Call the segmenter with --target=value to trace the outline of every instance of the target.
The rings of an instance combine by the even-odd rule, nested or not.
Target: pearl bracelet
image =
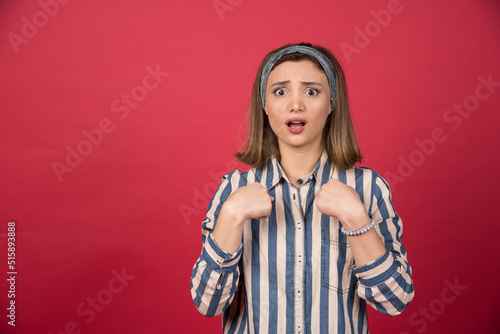
[[[357,229],[350,231],[346,231],[342,225],[341,230],[341,231],[344,235],[349,236],[354,236],[363,234],[367,232],[372,229],[375,225],[376,224],[374,220],[372,219],[370,219],[370,221],[361,227]]]

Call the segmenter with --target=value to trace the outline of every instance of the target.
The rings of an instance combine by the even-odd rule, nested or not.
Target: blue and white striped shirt
[[[410,266],[406,258],[406,252],[402,245],[402,222],[394,210],[388,185],[376,172],[364,167],[356,167],[346,170],[331,167],[325,151],[314,171],[307,176],[299,189],[290,183],[277,160],[273,159],[265,168],[251,168],[247,173],[237,170],[225,175],[208,208],[207,215],[202,224],[203,250],[192,271],[191,288],[192,297],[198,310],[206,316],[214,316],[222,313],[223,333],[368,333],[366,303],[385,314],[397,315],[410,303],[414,294]],[[316,206],[315,197],[321,187],[332,177],[356,189],[370,216],[376,221],[376,230],[386,246],[386,253],[376,260],[356,268],[347,238],[340,231],[341,225],[336,218],[320,214]],[[258,181],[274,199],[270,218],[263,220],[249,220],[245,222],[241,247],[233,254],[222,251],[211,236],[222,205],[235,189]]]

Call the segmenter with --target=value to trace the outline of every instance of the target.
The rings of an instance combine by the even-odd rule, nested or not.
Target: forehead
[[[281,81],[297,79],[303,79],[307,81],[327,81],[326,75],[323,69],[316,64],[309,60],[305,60],[295,61],[286,61],[276,66],[270,73],[268,79],[268,83],[271,81]]]

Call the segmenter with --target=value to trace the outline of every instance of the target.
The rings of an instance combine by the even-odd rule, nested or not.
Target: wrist
[[[235,252],[241,245],[244,222],[240,215],[234,213],[233,207],[230,205],[226,205],[227,201],[222,207],[213,231],[212,236],[215,242],[220,249],[231,254]]]
[[[349,237],[350,236],[356,236],[364,234],[374,228],[376,223],[375,220],[371,219],[366,223],[366,224],[356,229],[352,230],[349,231],[345,230],[344,226],[341,227],[341,233]]]
[[[236,225],[243,225],[246,219],[244,215],[231,201],[226,201],[223,206],[222,206],[220,215],[224,215],[227,219],[229,221]]]
[[[344,220],[341,220],[344,229],[348,231],[355,230],[362,227],[370,221],[370,217],[366,213],[361,215],[352,217],[348,217]]]

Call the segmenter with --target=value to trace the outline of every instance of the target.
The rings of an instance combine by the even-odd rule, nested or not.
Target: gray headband
[[[305,46],[292,46],[283,49],[278,52],[274,55],[271,58],[266,64],[263,69],[260,84],[260,93],[262,104],[263,111],[265,108],[265,92],[267,84],[269,74],[278,60],[284,55],[292,53],[297,52],[309,55],[315,57],[325,71],[329,84],[331,97],[331,101],[332,109],[334,104],[335,98],[336,86],[336,82],[333,65],[330,61],[324,54],[317,50],[311,47]]]

